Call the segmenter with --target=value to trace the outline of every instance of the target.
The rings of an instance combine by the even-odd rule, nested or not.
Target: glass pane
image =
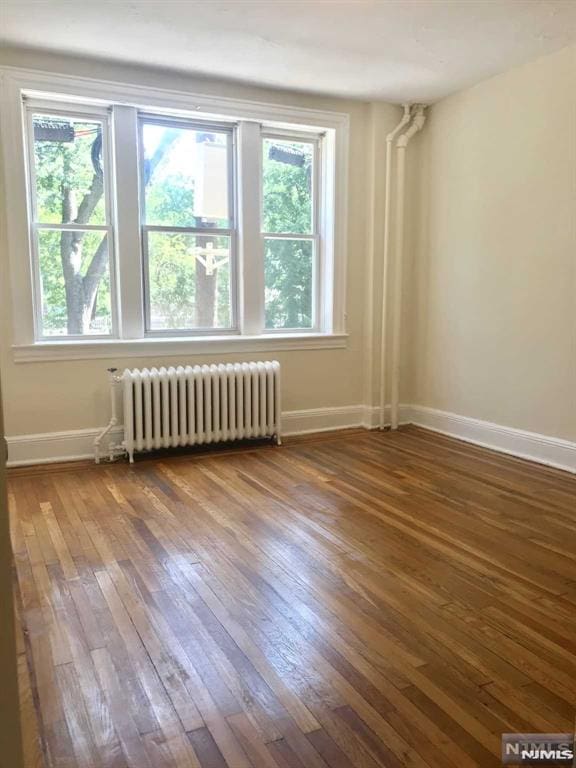
[[[33,118],[33,127],[37,220],[42,223],[71,223],[100,225],[106,223],[104,184],[105,172],[102,147],[102,123],[94,120],[35,114]]]
[[[309,143],[275,139],[263,139],[263,200],[262,231],[266,233],[282,233],[303,234],[312,233],[312,185],[313,163],[313,145]]]
[[[111,297],[109,259],[106,234],[96,231],[89,232],[40,230],[38,234],[38,245],[41,291],[41,319],[43,336],[82,335],[110,335],[112,330]]]
[[[226,236],[201,236],[183,233],[148,232],[148,273],[150,309],[149,330],[170,330],[200,328],[230,328],[232,323],[230,265],[230,238]]]
[[[230,134],[182,127],[167,126],[144,122],[142,131],[144,160],[142,171],[145,190],[145,223],[151,225],[230,228],[228,163]]]
[[[284,328],[288,329],[311,328],[313,324],[312,310],[313,304],[312,296],[313,290],[313,262],[314,242],[309,240],[267,239],[264,240],[265,248],[265,326],[271,329]]]

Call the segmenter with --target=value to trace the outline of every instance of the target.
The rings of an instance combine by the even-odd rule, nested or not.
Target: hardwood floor
[[[23,629],[18,641],[29,766],[41,766],[42,759],[33,730],[34,701],[47,766],[83,768],[317,768],[426,766],[432,768],[499,766],[501,732],[573,732],[576,697],[576,476],[502,456],[411,427],[397,433],[355,432],[221,454],[149,460],[133,465],[42,467],[12,472],[10,490],[19,613]]]

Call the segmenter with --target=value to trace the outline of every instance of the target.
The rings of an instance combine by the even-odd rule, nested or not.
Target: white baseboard
[[[362,424],[366,429],[373,429],[380,426],[380,408],[376,406],[364,406],[363,411],[364,414]],[[400,425],[405,425],[411,423],[411,410],[412,406],[405,404],[400,404],[399,421]],[[390,406],[386,406],[384,416],[384,426],[390,426]]]
[[[576,473],[576,443],[561,439],[504,426],[422,406],[412,405],[401,405],[400,420],[402,424],[413,423],[419,426],[469,442],[505,453]],[[95,428],[70,431],[7,437],[9,467],[70,461],[93,458],[93,442],[100,430]],[[282,418],[282,432],[286,436],[358,427],[370,429],[379,426],[379,408],[359,405],[311,409],[284,412]],[[119,442],[122,438],[122,428],[116,428],[110,435],[113,442]],[[388,424],[388,412],[384,421]],[[105,456],[106,445],[102,449]]]
[[[417,405],[411,405],[409,419],[413,424],[481,446],[571,472],[576,474],[576,442],[518,429]]]
[[[8,466],[10,467],[90,459],[94,457],[93,442],[101,430],[95,428],[61,432],[23,435],[6,438],[8,445]],[[282,413],[282,434],[287,436],[365,426],[365,408],[361,405],[289,411]],[[107,438],[118,444],[122,439],[122,427],[110,432]],[[104,439],[101,452],[105,457],[108,440]]]
[[[360,405],[349,406],[288,411],[282,413],[282,434],[287,436],[360,427],[364,425],[364,406]]]
[[[52,463],[90,459],[94,457],[93,441],[102,430],[94,428],[59,432],[34,434],[6,437],[8,448],[7,467]],[[122,441],[123,431],[120,427],[113,432],[109,433],[114,442]],[[105,456],[107,441],[102,450]]]

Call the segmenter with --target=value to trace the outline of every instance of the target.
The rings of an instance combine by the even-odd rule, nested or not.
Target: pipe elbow
[[[404,104],[403,107],[404,111],[401,119],[397,126],[386,136],[386,140],[387,144],[392,144],[392,143],[398,134],[410,121],[411,108],[410,104]]]
[[[426,116],[424,112],[421,112],[416,116],[414,121],[415,133],[419,131],[423,128],[426,121]]]
[[[405,149],[414,135],[422,129],[426,121],[426,116],[424,112],[424,106],[419,106],[411,124],[404,134],[402,134],[398,140],[397,145],[398,149]]]

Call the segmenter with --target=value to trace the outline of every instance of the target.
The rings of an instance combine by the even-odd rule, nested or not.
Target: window
[[[236,237],[234,219],[233,132],[231,127],[204,126],[149,117],[140,117],[140,180],[142,202],[142,242],[145,277],[146,327],[148,333],[206,329],[211,331],[236,329],[235,311]]]
[[[15,350],[26,350],[19,359],[43,359],[31,348],[88,350],[85,356],[105,356],[93,350],[113,351],[119,343],[135,352],[135,342],[150,342],[158,350],[186,350],[185,340],[214,341],[213,351],[233,351],[243,339],[262,340],[262,346],[245,344],[239,348],[269,349],[279,346],[302,348],[317,345],[289,340],[319,338],[318,346],[343,346],[320,341],[320,337],[343,337],[343,246],[345,234],[343,196],[337,193],[336,177],[345,178],[345,121],[340,115],[229,100],[219,109],[218,101],[202,97],[203,105],[194,105],[190,95],[113,85],[116,101],[105,99],[110,85],[91,80],[83,98],[80,82],[75,96],[72,78],[62,82],[67,96],[58,95],[58,75],[52,89],[31,74],[9,85],[9,110],[24,110],[25,134],[18,134],[15,112],[2,114],[7,177],[16,193],[8,200],[11,273],[15,303]],[[25,154],[27,174],[25,189],[17,155],[12,159],[10,145]],[[26,240],[30,248],[30,262],[20,256]],[[154,107],[141,101],[150,92]]]
[[[317,206],[317,185],[316,178],[318,139],[299,140],[270,135],[263,138],[262,180],[262,217],[265,281],[265,328],[270,329],[312,329],[316,326],[317,309],[314,289],[318,279],[318,252],[319,244]]]
[[[37,337],[111,336],[114,330],[110,264],[113,236],[109,210],[107,147],[109,140],[107,117],[69,114],[65,112],[31,110],[29,128],[31,148],[32,233],[37,293]]]

